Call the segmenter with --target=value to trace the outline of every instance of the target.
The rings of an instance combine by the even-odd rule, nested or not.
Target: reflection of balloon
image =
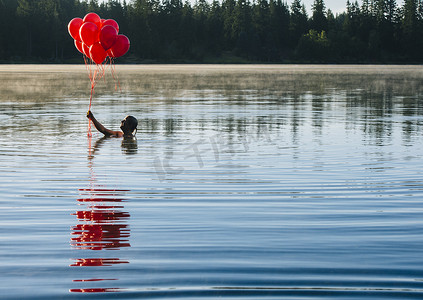
[[[113,26],[116,30],[118,33],[119,31],[119,26],[117,22],[114,20],[112,19],[108,19],[103,22],[102,23],[103,28],[104,26],[109,25]]]
[[[85,289],[70,289],[69,292],[76,293],[99,293],[114,292],[118,292],[121,290],[118,288],[87,288]]]
[[[117,36],[118,36],[117,31],[114,26],[108,25],[104,25],[106,26],[103,26],[100,32],[100,37],[99,35],[100,42],[105,51],[112,47],[116,40]]]
[[[104,49],[101,45],[100,43],[94,43],[90,48],[89,52],[90,54],[91,59],[97,64],[100,64],[106,59],[107,55],[106,51]]]
[[[114,264],[121,264],[128,263],[128,261],[123,261],[118,258],[89,258],[85,259],[76,259],[75,263],[69,266],[80,266],[84,267],[89,266],[110,266]]]
[[[112,47],[111,47],[109,52],[108,53],[112,55],[112,57],[116,58],[126,54],[129,49],[130,45],[130,42],[128,38],[124,35],[118,35],[116,41]]]
[[[90,22],[94,23],[99,29],[101,26],[101,19],[98,14],[91,12],[93,13],[89,13],[83,18],[84,23]]]
[[[80,223],[72,227],[72,233],[71,244],[74,248],[79,249],[102,250],[106,249],[113,250],[131,246],[128,239],[130,236],[130,229],[126,222],[130,217],[130,213],[118,210],[119,206],[112,205],[106,202],[121,202],[125,200],[118,197],[123,195],[121,190],[114,190],[89,188],[91,189],[79,189],[87,193],[88,198],[77,199],[78,202],[89,202],[89,209],[78,211],[72,215],[75,215]],[[74,266],[101,265],[109,259],[87,259],[80,259]],[[113,261],[109,261],[108,264],[123,263],[128,263],[114,258]],[[97,42],[91,48],[98,44]]]
[[[97,25],[91,22],[87,22],[82,25],[80,29],[80,35],[82,42],[89,46],[98,41],[98,37],[99,33]]]
[[[80,35],[79,32],[80,28],[83,23],[83,20],[80,18],[75,18],[71,20],[68,25],[68,30],[70,34],[75,40],[80,41],[81,41]]]

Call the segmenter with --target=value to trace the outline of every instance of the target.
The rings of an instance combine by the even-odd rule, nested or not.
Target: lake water
[[[0,299],[7,299],[296,299],[423,299],[423,68],[419,66],[171,66],[117,66],[112,74],[110,66],[104,79],[98,80],[92,105],[93,114],[108,128],[118,130],[121,119],[128,114],[137,116],[139,123],[136,139],[103,138],[94,128],[92,137],[87,137],[88,123],[85,115],[89,105],[90,83],[85,66],[0,66]]]

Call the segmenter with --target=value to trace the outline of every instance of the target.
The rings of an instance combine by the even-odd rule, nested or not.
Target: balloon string
[[[85,55],[83,55],[83,57],[85,65],[88,75],[89,78],[91,83],[92,83],[91,76],[91,72],[88,60],[88,57]],[[88,120],[87,135],[88,137],[92,137],[91,126],[91,122],[92,121]],[[91,110],[91,103],[92,91],[91,93],[89,107],[89,109],[87,110]]]
[[[94,91],[95,86],[96,82],[97,70],[94,70],[93,74],[90,65],[90,75],[91,87],[90,93],[89,110],[88,108],[89,112],[91,109],[93,96],[95,92]],[[92,136],[91,127],[91,122],[89,119],[88,126],[88,136],[90,137]]]
[[[93,97],[95,93],[95,86],[98,80],[99,80],[104,77],[107,67],[107,60],[102,64],[97,64],[95,69],[94,67],[93,69],[94,62],[85,55],[84,56],[84,61],[91,84],[90,97],[89,106],[88,110],[90,111],[91,109]],[[91,122],[89,119],[88,126],[88,134],[87,132],[88,137],[92,137],[91,126]]]
[[[100,65],[98,65],[101,71],[101,76],[98,78],[103,78],[106,83],[105,78],[105,73],[108,65],[107,64],[107,60],[105,60],[104,63],[103,63]]]
[[[92,141],[91,137],[93,136],[88,136],[88,150],[89,158],[93,157],[92,156]]]
[[[88,137],[92,137],[91,125],[91,121],[89,119],[88,124],[88,128],[87,135]]]
[[[110,58],[111,71],[113,79],[114,79],[115,83],[115,91],[117,91],[117,87],[119,87],[119,90],[122,91],[121,88],[120,82],[117,74],[115,68],[117,66],[115,66],[113,58]]]
[[[94,91],[95,83],[96,71],[93,72],[92,69],[92,62],[88,57],[84,55],[84,61],[91,84],[90,97],[89,106],[88,110],[90,111],[91,110],[92,102]],[[92,136],[91,126],[91,122],[89,119],[88,124],[88,129],[87,136],[90,137]]]
[[[95,70],[93,74],[93,76],[91,80],[91,87],[90,96],[89,109],[91,109],[92,102],[94,91],[95,86],[96,82],[97,70]]]

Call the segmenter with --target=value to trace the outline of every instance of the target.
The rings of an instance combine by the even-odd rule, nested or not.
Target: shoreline
[[[423,65],[377,65],[371,64],[365,65],[343,64],[339,65],[333,64],[317,64],[303,65],[291,64],[287,65],[283,64],[136,64],[115,64],[114,67],[117,72],[138,72],[143,71],[147,72],[188,73],[215,72],[281,72],[296,73],[309,72],[313,73],[324,72],[356,73],[365,72],[372,72],[376,73],[385,72],[391,73],[423,71]],[[0,73],[76,73],[87,72],[86,66],[82,64],[0,64]],[[104,65],[107,71],[111,65]],[[95,70],[94,65],[91,70]]]

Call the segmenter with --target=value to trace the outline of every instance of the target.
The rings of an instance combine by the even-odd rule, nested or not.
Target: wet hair
[[[128,116],[126,117],[125,118],[126,122],[127,122],[129,127],[132,133],[135,129],[135,135],[137,131],[137,128],[138,122],[136,118],[132,116]]]

